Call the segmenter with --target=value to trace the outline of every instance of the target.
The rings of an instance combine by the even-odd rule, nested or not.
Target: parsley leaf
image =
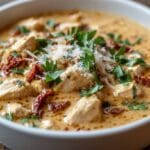
[[[131,75],[127,73],[123,70],[121,66],[116,66],[113,71],[113,72],[115,76],[119,81],[121,83],[131,82],[132,80]]]
[[[45,48],[48,44],[49,43],[48,39],[40,38],[36,39],[36,40],[38,44],[38,48]]]
[[[142,38],[137,38],[135,42],[131,43],[128,39],[122,40],[122,36],[119,34],[109,33],[107,34],[109,38],[113,40],[114,42],[124,45],[129,46],[133,46],[137,44],[140,44],[142,42]]]
[[[24,69],[17,68],[13,68],[11,71],[14,73],[19,74],[23,74],[24,73]]]
[[[47,20],[46,24],[50,27],[53,28],[56,24],[54,20]]]
[[[113,71],[116,78],[120,78],[120,77],[124,76],[124,72],[122,68],[120,67],[122,66],[116,66]]]
[[[144,103],[133,103],[128,105],[129,110],[147,110],[148,108],[148,106]]]
[[[20,80],[16,80],[16,84],[20,87],[25,86],[25,82]]]
[[[6,113],[5,117],[4,115],[5,119],[6,119],[10,121],[14,120],[13,119],[13,115],[10,111],[9,113]]]
[[[21,56],[18,52],[14,51],[11,53],[11,56],[16,57],[20,57]]]
[[[104,38],[102,37],[97,37],[96,39],[95,37],[94,43],[99,45],[104,46],[106,45],[106,42]]]
[[[57,68],[57,64],[56,63],[52,61],[48,61],[48,58],[45,63],[45,64],[42,65],[45,71],[46,71],[45,80],[46,82],[50,82],[55,81],[57,83],[61,81],[60,78],[60,76],[63,71],[64,70],[58,70]]]
[[[39,116],[32,115],[24,118],[23,118],[20,120],[22,124],[24,124],[31,121],[35,121],[39,119]]]
[[[103,88],[103,85],[96,84],[95,86],[90,88],[91,89],[86,90],[82,90],[80,94],[82,97],[85,96],[89,96],[97,92]]]
[[[137,95],[137,89],[135,85],[134,85],[132,89],[132,95],[133,99],[136,99]]]
[[[23,34],[28,34],[30,31],[27,27],[23,26],[18,26],[18,30]]]
[[[48,60],[47,58],[45,64],[41,65],[43,66],[44,70],[48,72],[49,71],[55,71],[57,68],[57,64],[53,61],[48,61]]]
[[[47,73],[45,77],[45,81],[48,82],[56,81],[57,83],[61,81],[60,78],[59,78],[63,71],[61,70],[57,70],[59,71],[49,72]]]
[[[129,59],[127,63],[128,66],[132,66],[140,64],[143,65],[145,65],[145,61],[141,58],[131,58],[133,59]]]
[[[83,50],[84,50],[83,56],[81,56],[81,60],[83,64],[84,67],[88,70],[92,70],[94,66],[94,60],[95,60],[93,52],[88,48],[84,48]]]

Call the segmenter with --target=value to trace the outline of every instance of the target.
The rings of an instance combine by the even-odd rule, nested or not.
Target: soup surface
[[[150,62],[150,31],[139,25],[125,18],[102,13],[81,11],[68,11],[64,12],[53,12],[49,14],[25,19],[20,21],[1,31],[0,38],[0,116],[9,120],[16,122],[25,126],[54,130],[89,130],[107,128],[118,126],[132,122],[141,119],[150,115]]]

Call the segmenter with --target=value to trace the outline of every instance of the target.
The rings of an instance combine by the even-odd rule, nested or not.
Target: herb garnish
[[[133,43],[131,42],[127,39],[123,40],[121,34],[107,33],[109,34],[107,34],[109,38],[113,40],[114,42],[124,45],[129,46],[133,46],[137,44],[140,44],[142,42],[142,38],[137,38]]]
[[[35,121],[39,119],[39,116],[32,115],[21,119],[21,123],[24,124],[31,121]]]
[[[132,89],[132,95],[133,99],[136,99],[137,95],[137,89],[135,85],[134,85]]]
[[[25,82],[20,80],[16,80],[16,84],[20,87],[25,86]]]
[[[23,26],[18,26],[18,30],[23,34],[28,34],[30,31],[27,27]]]
[[[96,84],[96,85],[87,90],[82,90],[80,94],[82,97],[85,96],[89,96],[97,92],[103,88],[103,85]]]
[[[54,20],[47,20],[46,24],[50,27],[53,28],[54,28],[56,24]]]
[[[14,120],[13,119],[13,115],[10,111],[9,113],[6,113],[5,117],[4,115],[5,119],[6,119],[10,121]]]
[[[129,59],[127,63],[127,66],[132,66],[140,64],[141,65],[145,65],[145,61],[141,58],[131,58],[133,59]]]
[[[63,70],[58,70],[57,65],[54,61],[48,61],[48,58],[45,63],[45,64],[42,65],[45,71],[46,71],[45,80],[46,82],[50,82],[55,81],[57,83],[61,81],[60,78],[61,73],[62,75]]]
[[[124,71],[121,66],[117,65],[119,66],[114,67],[114,68],[113,72],[115,76],[119,81],[121,83],[131,82],[132,80],[131,75]]]
[[[16,58],[16,57],[20,57],[21,56],[18,52],[14,51],[11,53],[11,57],[12,56]]]
[[[24,73],[24,69],[18,68],[15,68],[11,69],[12,72],[18,74],[23,74]]]
[[[148,106],[144,103],[133,103],[128,105],[129,110],[147,110],[148,108]]]

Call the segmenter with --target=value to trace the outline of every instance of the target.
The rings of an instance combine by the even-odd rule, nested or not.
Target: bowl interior
[[[102,11],[112,13],[123,16],[126,16],[142,24],[147,27],[149,27],[150,25],[150,13],[149,9],[143,6],[138,4],[131,1],[115,0],[72,0],[68,1],[64,0],[43,0],[45,1],[37,0],[21,0],[23,1],[19,1],[13,2],[2,7],[0,7],[0,20],[4,20],[0,23],[0,28],[2,28],[11,23],[22,18],[30,16],[35,15],[41,14],[56,10],[81,9],[100,11]],[[121,127],[117,127],[112,129],[106,129],[98,131],[93,131],[84,133],[71,132],[65,133],[67,132],[61,132],[57,133],[57,135],[55,131],[47,131],[39,130],[38,133],[36,129],[28,128],[30,129],[24,128],[24,127],[0,118],[0,121],[2,125],[15,130],[22,131],[27,132],[25,133],[30,133],[41,136],[51,136],[58,136],[63,138],[63,134],[68,135],[69,139],[71,137],[76,137],[80,136],[80,138],[83,137],[88,137],[87,135],[92,136],[90,135],[97,136],[101,136],[109,134],[117,133],[140,126],[149,123],[149,119],[147,118]]]
[[[37,0],[22,0],[20,1],[13,2],[11,3],[6,5],[1,8],[0,9],[0,17],[2,21],[3,19],[3,23],[0,24],[0,28],[1,28],[21,18],[51,12],[49,11],[59,10],[78,9],[100,11],[107,12],[123,16],[126,16],[142,24],[147,27],[149,27],[150,25],[150,18],[149,20],[150,13],[149,9],[143,6],[131,1],[125,0],[127,1],[119,0],[73,0],[69,1],[63,0],[43,0],[45,1]]]

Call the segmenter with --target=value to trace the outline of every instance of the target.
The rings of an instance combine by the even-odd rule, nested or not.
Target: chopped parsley
[[[23,74],[25,70],[20,68],[14,68],[10,70],[12,71],[12,72],[16,74],[21,74],[22,75]]]
[[[44,48],[49,44],[49,40],[47,39],[41,38],[40,38],[36,39],[36,40],[38,44],[38,48],[41,49],[39,48]]]
[[[14,51],[11,53],[11,56],[16,57],[20,57],[21,56],[18,52]]]
[[[115,77],[117,78],[120,83],[122,83],[131,82],[132,80],[131,75],[123,70],[121,66],[117,65],[119,66],[114,67],[114,68],[113,72]]]
[[[16,80],[16,84],[20,87],[25,86],[25,82],[20,80]]]
[[[23,34],[28,34],[30,31],[27,27],[23,26],[18,26],[18,30]]]
[[[56,81],[54,82],[59,83],[61,81],[60,78],[61,73],[62,75],[63,70],[58,70],[57,65],[56,63],[52,61],[48,61],[48,58],[45,62],[45,64],[43,64],[43,67],[46,72],[45,79],[45,81],[51,83],[49,82]]]
[[[84,96],[89,96],[97,92],[103,88],[103,85],[96,84],[95,86],[90,88],[91,89],[85,90],[81,90],[80,96],[81,94],[82,98]]]
[[[140,64],[141,65],[145,65],[145,61],[141,58],[131,58],[133,59],[129,59],[127,63],[127,66],[132,66]]]
[[[109,38],[113,40],[114,42],[124,45],[129,46],[133,46],[137,44],[140,44],[142,42],[142,38],[138,38],[133,42],[131,42],[127,39],[123,40],[121,34],[107,33],[109,34],[107,34]]]
[[[100,37],[95,38],[94,43],[99,45],[104,46],[106,45],[106,42],[104,38],[99,36]]]
[[[55,21],[50,19],[49,21],[48,19],[46,23],[49,27],[54,28],[56,24]]]
[[[66,35],[62,32],[54,32],[56,33],[51,33],[50,36],[54,37],[52,38],[64,37]]]
[[[5,113],[7,114],[3,117],[6,119],[10,121],[14,120],[13,119],[13,115],[10,111],[9,113]]]
[[[33,115],[26,117],[21,119],[20,122],[23,124],[27,123],[31,121],[35,121],[39,119],[39,116]]]
[[[148,108],[148,106],[144,103],[133,103],[128,105],[129,110],[147,110]]]
[[[137,89],[135,85],[134,85],[132,89],[132,95],[133,99],[136,99],[137,95]]]
[[[81,60],[83,64],[84,68],[86,68],[88,70],[92,70],[95,64],[95,60],[93,52],[94,51],[90,51],[92,50],[88,48],[84,48],[84,52],[82,57],[81,55]]]
[[[47,73],[45,77],[45,81],[48,82],[56,81],[54,82],[59,83],[61,81],[60,78],[59,78],[63,71],[61,70],[57,70],[59,71],[49,72]]]

